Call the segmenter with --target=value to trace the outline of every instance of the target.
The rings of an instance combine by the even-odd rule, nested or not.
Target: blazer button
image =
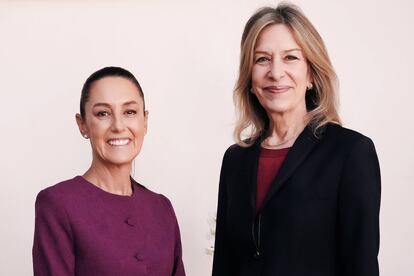
[[[143,260],[142,256],[140,255],[142,254],[136,253],[134,256],[135,259],[140,262],[141,261]]]
[[[259,259],[261,256],[260,252],[258,251],[256,251],[253,256],[255,259]]]
[[[125,222],[127,224],[132,227],[135,226],[136,222],[136,220],[134,218],[130,217],[126,219]]]

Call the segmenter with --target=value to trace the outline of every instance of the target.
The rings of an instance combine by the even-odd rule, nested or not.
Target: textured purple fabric
[[[141,185],[134,183],[132,196],[119,196],[104,191],[87,181],[81,175],[72,179],[59,183],[40,192],[36,200],[36,211],[33,256],[34,276],[125,276],[134,275],[169,276],[167,275],[181,276],[185,275],[181,254],[181,245],[179,229],[173,209],[169,200],[163,196],[150,191]]]

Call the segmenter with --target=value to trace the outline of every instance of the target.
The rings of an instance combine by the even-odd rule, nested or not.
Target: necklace
[[[262,141],[261,145],[263,146],[261,147],[276,149],[283,145],[287,144],[289,142],[298,137],[298,134],[296,134],[292,136],[291,137],[280,142],[275,144],[270,144],[268,141],[269,137]]]

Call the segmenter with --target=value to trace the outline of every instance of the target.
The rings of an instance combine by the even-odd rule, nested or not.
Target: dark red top
[[[261,148],[261,151],[259,159],[257,178],[256,201],[256,210],[260,210],[267,193],[273,181],[276,177],[282,164],[285,159],[290,148],[276,149],[269,149]]]

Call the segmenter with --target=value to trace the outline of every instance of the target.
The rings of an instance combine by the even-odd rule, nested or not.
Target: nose
[[[120,115],[114,115],[112,118],[111,130],[114,132],[119,132],[123,131],[125,127],[125,123],[123,117]]]
[[[277,81],[284,77],[285,75],[285,71],[284,64],[280,59],[274,58],[271,63],[268,74],[270,78],[271,78],[276,81]]]

